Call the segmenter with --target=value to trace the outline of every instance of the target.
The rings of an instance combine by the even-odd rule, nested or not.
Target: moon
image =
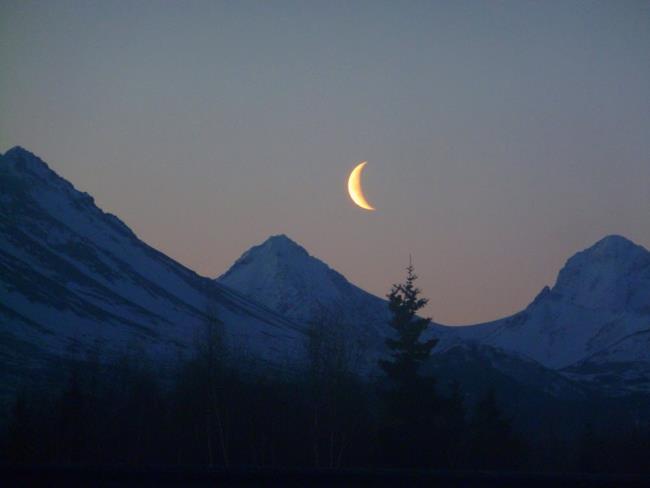
[[[361,178],[361,174],[368,161],[362,161],[351,172],[348,179],[348,191],[351,198],[355,204],[364,209],[371,211],[376,210],[366,199],[362,191]]]

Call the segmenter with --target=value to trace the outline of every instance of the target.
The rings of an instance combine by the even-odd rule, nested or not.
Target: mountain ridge
[[[18,145],[0,156],[0,340],[0,358],[16,372],[72,349],[86,352],[98,341],[115,350],[140,341],[151,356],[170,356],[190,350],[210,305],[215,305],[226,326],[229,342],[264,362],[277,364],[301,360],[310,323],[333,326],[363,343],[367,367],[376,369],[376,359],[386,352],[384,341],[390,334],[386,301],[361,289],[285,235],[275,235],[247,251],[217,280],[203,277],[145,243],[117,217],[98,208],[91,197],[54,172],[43,160]],[[489,323],[460,327],[432,324],[426,334],[440,338],[435,354],[457,349],[458,344],[481,346],[472,350],[488,359],[504,352],[512,356],[506,363],[518,369],[532,370],[527,360],[586,384],[616,388],[650,388],[650,348],[639,347],[650,335],[650,252],[617,234],[609,235],[568,259],[552,287],[544,287],[531,303],[520,312]],[[639,372],[610,387],[606,374],[594,375],[593,370],[606,371],[610,365]]]
[[[305,329],[287,318],[189,269],[143,242],[118,218],[99,209],[90,195],[79,191],[49,168],[40,158],[19,147],[0,156],[0,322],[0,357],[4,365],[13,365],[0,373],[4,384],[17,384],[19,374],[56,358],[85,354],[100,346],[108,354],[119,353],[137,344],[154,360],[172,361],[191,352],[211,309],[215,309],[224,323],[224,333],[233,347],[255,357],[257,361],[279,365],[291,358],[298,360],[304,353]]]
[[[558,273],[555,284],[551,287],[545,286],[525,309],[510,316],[485,323],[466,326],[448,326],[433,323],[425,335],[441,339],[435,351],[441,353],[462,343],[482,344],[535,361],[548,368],[560,371],[589,358],[650,327],[650,320],[646,322],[643,316],[650,303],[650,252],[621,235],[609,235],[570,257]],[[272,237],[245,252],[219,280],[249,296],[256,296],[269,307],[286,314],[279,300],[263,296],[266,289],[285,290],[287,279],[295,275],[287,271],[279,280],[274,273],[288,266],[282,259],[293,259],[286,249],[293,248],[303,260],[314,260],[331,269],[289,238],[285,235]],[[273,249],[273,242],[282,240],[284,252],[270,255],[259,252],[262,249]],[[253,270],[246,279],[236,279],[242,267],[251,266]],[[269,263],[274,272],[260,280],[264,273],[258,271]],[[318,286],[325,288],[329,286],[326,281],[316,279]],[[308,302],[314,298],[307,292],[300,297]],[[385,308],[385,300],[374,306]],[[376,332],[384,336],[388,332],[384,329]],[[650,353],[645,355],[643,360],[650,362]],[[330,294],[321,290],[311,294]],[[596,296],[590,299],[590,291]]]

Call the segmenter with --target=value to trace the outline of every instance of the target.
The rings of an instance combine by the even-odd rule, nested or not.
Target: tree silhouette
[[[438,339],[432,339],[421,342],[420,337],[430,323],[430,319],[418,317],[416,313],[427,304],[428,300],[419,296],[422,291],[414,285],[417,278],[410,260],[405,283],[394,284],[388,296],[389,307],[392,317],[389,324],[396,332],[396,338],[387,338],[386,343],[391,351],[391,359],[378,361],[389,381],[385,393],[386,407],[380,439],[380,454],[381,462],[389,465],[403,467],[423,467],[436,465],[440,458],[440,446],[435,443],[440,424],[442,404],[436,392],[434,377],[424,377],[419,374],[422,364],[429,356]]]
[[[392,351],[390,360],[380,360],[379,364],[391,380],[402,385],[413,382],[418,375],[419,368],[423,361],[428,358],[438,339],[420,342],[420,337],[432,319],[417,317],[416,313],[428,303],[428,299],[420,297],[421,290],[414,285],[418,277],[414,272],[414,266],[410,260],[405,282],[401,284],[394,284],[390,292],[387,296],[389,300],[389,309],[392,315],[390,325],[397,333],[397,338],[388,338],[385,343]]]

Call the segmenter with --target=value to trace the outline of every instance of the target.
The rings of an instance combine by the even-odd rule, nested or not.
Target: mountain
[[[99,209],[89,195],[79,191],[49,168],[45,162],[23,148],[15,147],[0,157],[0,364],[0,382],[4,385],[18,385],[24,377],[62,357],[82,357],[92,351],[110,354],[134,348],[157,360],[171,359],[191,353],[209,313],[216,312],[224,324],[224,332],[233,349],[262,361],[276,366],[302,354],[305,340],[305,329],[281,315],[210,279],[200,276],[143,242],[118,218]]]
[[[553,291],[574,304],[592,310],[605,310],[615,313],[628,311],[649,315],[650,311],[650,301],[648,293],[650,289],[650,253],[644,248],[621,236],[612,235],[604,238],[588,249],[578,253],[569,260],[559,274]]]
[[[530,367],[520,361],[511,361],[507,367],[499,367],[489,359],[505,355],[536,363],[564,379],[610,390],[650,387],[650,348],[643,347],[640,342],[650,341],[650,252],[621,236],[608,236],[568,260],[552,288],[545,287],[530,305],[520,312],[509,317],[488,323],[461,327],[448,327],[433,323],[426,335],[439,337],[440,342],[434,351],[438,358],[457,347],[471,347],[468,354],[480,355],[484,364],[523,380],[522,371],[531,371]],[[348,281],[286,236],[275,236],[245,252],[218,281],[299,322],[306,323],[318,319],[324,310],[347,328],[365,333],[376,356],[387,353],[382,342],[390,332],[385,324],[388,317],[385,301],[368,294]],[[594,374],[593,369],[617,371],[616,377],[621,379],[612,386],[611,374]]]
[[[644,372],[643,379],[631,371],[650,371],[650,348],[644,348],[641,344],[646,342],[650,328],[650,252],[621,236],[608,236],[570,258],[559,273],[553,288],[544,288],[531,304],[522,311],[510,317],[489,323],[457,328],[444,338],[452,344],[456,341],[474,341],[526,356],[550,368],[565,372],[569,378],[604,387],[611,388],[612,376],[617,376],[616,386],[626,389],[629,385],[638,388],[650,386],[650,377]],[[621,371],[627,371],[633,376],[627,381]],[[600,375],[593,373],[595,369],[608,372]]]
[[[615,342],[582,360],[565,368],[561,372],[568,378],[588,385],[595,386],[600,390],[615,395],[623,393],[650,393],[650,362],[648,358],[650,349],[650,328],[629,335]]]
[[[559,369],[580,361],[608,347],[650,327],[650,252],[620,236],[608,236],[569,259],[558,275],[555,285],[551,288],[545,288],[526,309],[510,317],[493,322],[459,329],[458,338],[472,339],[526,355],[549,367]]]
[[[223,321],[226,338],[235,354],[278,369],[303,360],[310,324],[315,323],[340,333],[355,349],[367,371],[377,371],[377,357],[386,354],[384,340],[392,332],[386,323],[388,316],[386,302],[360,289],[284,235],[274,236],[247,251],[217,280],[202,277],[141,241],[122,221],[98,208],[91,197],[57,175],[40,158],[17,146],[0,157],[0,375],[1,393],[46,369],[54,361],[93,353],[116,354],[133,348],[162,363],[191,353],[205,323],[214,312]],[[446,364],[453,365],[445,375],[482,367],[497,383],[521,385],[521,392],[531,388],[541,394],[574,397],[586,388],[613,393],[650,391],[650,281],[650,252],[620,236],[609,236],[567,260],[552,288],[544,288],[530,305],[515,315],[489,323],[462,327],[431,326],[426,335],[440,337],[430,369]]]
[[[389,313],[386,301],[370,294],[349,282],[345,277],[308,253],[304,248],[285,235],[275,235],[245,252],[217,281],[264,305],[298,323],[323,325],[337,330],[344,335],[345,342],[357,344],[368,368],[374,366],[379,355],[385,353],[384,340],[391,331],[387,324]]]
[[[217,281],[243,293],[295,321],[306,323],[322,319],[322,315],[331,316],[348,323],[363,322],[375,325],[379,322],[384,323],[388,316],[387,302],[350,283],[345,277],[318,259],[312,256],[302,247],[285,235],[276,235],[270,237],[261,244],[251,248],[242,255]]]
[[[387,302],[362,290],[285,235],[275,235],[245,252],[218,281],[300,323],[315,323],[345,331],[347,341],[361,339],[364,370],[377,372],[377,360],[388,353],[384,340],[392,331],[387,324],[389,317]],[[445,380],[458,380],[466,388],[469,402],[473,402],[489,386],[494,387],[510,406],[517,406],[519,412],[530,412],[543,401],[550,403],[555,399],[578,401],[585,398],[585,391],[561,374],[545,367],[533,360],[513,352],[509,353],[497,347],[455,337],[456,328],[432,324],[427,335],[445,338],[440,347],[434,349],[434,356],[425,366],[425,370]]]
[[[469,342],[463,342],[444,349],[438,350],[424,366],[424,371],[434,376],[442,388],[454,382],[461,385],[465,404],[470,407],[476,404],[489,389],[494,391],[506,413],[515,423],[519,430],[535,430],[539,425],[562,424],[572,430],[571,426],[582,426],[585,418],[583,409],[578,407],[592,398],[590,391],[567,378],[559,372],[549,369],[530,359],[486,345]]]

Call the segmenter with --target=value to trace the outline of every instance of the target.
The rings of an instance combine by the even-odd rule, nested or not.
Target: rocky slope
[[[225,334],[234,349],[264,362],[279,365],[303,354],[305,330],[281,315],[210,279],[202,277],[144,243],[118,218],[99,209],[89,195],[79,191],[49,168],[42,160],[18,146],[0,157],[0,359],[3,384],[18,384],[29,372],[47,365],[49,361],[63,357],[82,357],[90,351],[100,350],[104,355],[137,348],[153,359],[175,358],[191,352],[209,313],[216,312],[225,324]]]

